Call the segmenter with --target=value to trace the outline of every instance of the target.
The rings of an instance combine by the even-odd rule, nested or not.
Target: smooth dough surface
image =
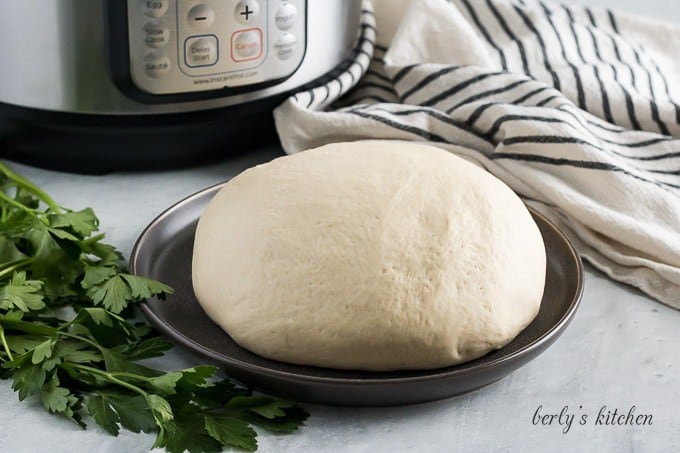
[[[443,367],[473,359],[507,344],[534,319],[539,309],[544,287],[546,259],[542,236],[524,204],[504,183],[476,166],[441,149],[413,143],[386,141],[366,141],[334,144],[276,159],[245,171],[226,184],[212,200],[199,221],[195,239],[192,276],[195,294],[206,313],[240,345],[264,357],[287,362],[335,368],[374,370],[419,369]]]

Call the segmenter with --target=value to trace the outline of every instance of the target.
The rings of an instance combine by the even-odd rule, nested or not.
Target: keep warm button
[[[231,57],[233,61],[238,62],[258,59],[262,55],[263,47],[263,35],[261,30],[257,28],[238,31],[232,34],[231,41]]]
[[[284,33],[277,41],[274,45],[274,50],[279,59],[283,60],[287,60],[294,54],[297,44],[297,39],[293,34],[289,33]]]
[[[217,37],[210,35],[205,35],[198,37],[192,37],[186,40],[185,45],[185,62],[188,67],[198,67],[211,66],[217,63],[218,59],[218,42]]]

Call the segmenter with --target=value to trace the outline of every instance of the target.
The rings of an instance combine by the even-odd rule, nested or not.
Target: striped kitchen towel
[[[614,279],[633,285],[655,298],[675,308],[680,308],[680,97],[680,26],[617,12],[534,0],[375,0],[375,16],[370,1],[365,2],[362,31],[354,53],[341,72],[325,84],[296,94],[274,112],[284,149],[290,153],[332,142],[371,138],[430,142],[485,167],[523,197],[525,201],[559,225],[571,238],[585,259]]]

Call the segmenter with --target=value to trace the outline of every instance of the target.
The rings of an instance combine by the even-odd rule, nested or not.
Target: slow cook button
[[[169,72],[171,67],[170,59],[166,56],[153,54],[149,54],[145,59],[144,64],[144,69],[146,74],[150,77],[155,78],[159,78],[163,76]]]
[[[277,27],[282,30],[288,30],[294,25],[297,14],[297,8],[292,4],[286,2],[280,6],[275,15],[275,22]]]
[[[232,47],[231,52],[232,60],[236,61],[236,62],[255,59],[259,58],[262,53],[262,31],[258,29],[250,29],[247,30],[236,32],[232,35]]]
[[[277,41],[274,46],[274,50],[279,59],[283,60],[287,60],[294,54],[297,44],[297,40],[295,36],[291,33],[284,33]]]
[[[145,43],[147,47],[154,48],[159,48],[165,46],[169,40],[170,32],[168,28],[164,27],[159,23],[155,21],[152,21],[147,23],[144,27]]]
[[[189,38],[186,43],[185,50],[186,64],[190,67],[212,66],[218,61],[218,42],[216,36],[204,36],[206,37]]]
[[[158,18],[162,16],[167,12],[169,0],[141,0],[139,1],[141,12],[150,17]]]

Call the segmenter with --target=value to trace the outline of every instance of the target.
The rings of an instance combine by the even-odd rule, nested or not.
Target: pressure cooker
[[[273,108],[293,92],[322,82],[351,62],[361,11],[361,0],[1,0],[0,11],[0,139],[2,156],[30,163],[71,170],[102,171],[119,168],[143,168],[193,164],[208,156],[226,155],[238,149],[271,139],[275,135],[271,113]]]

